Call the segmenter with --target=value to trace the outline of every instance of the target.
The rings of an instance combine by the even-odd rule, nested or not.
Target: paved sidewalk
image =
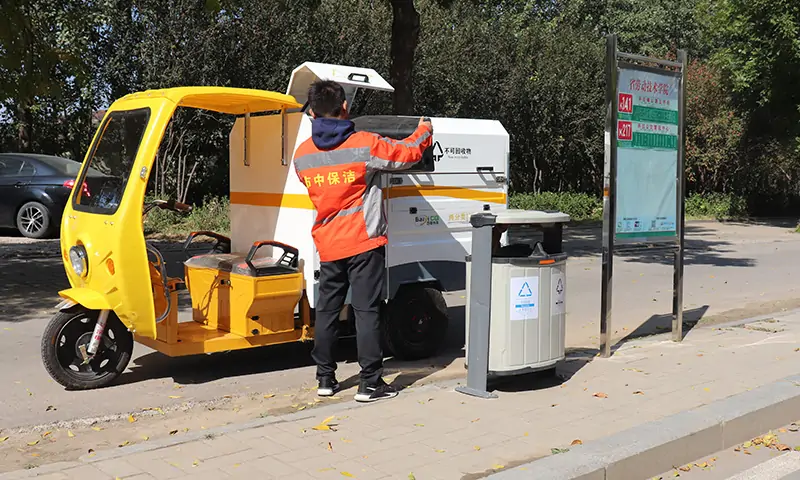
[[[340,404],[254,421],[245,425],[229,426],[177,438],[173,437],[87,455],[77,461],[0,475],[0,479],[30,478],[90,480],[95,479],[247,478],[322,479],[412,479],[421,480],[478,478],[552,454],[555,449],[568,449],[573,442],[587,442],[766,384],[800,372],[800,312],[795,312],[737,327],[700,328],[690,331],[683,343],[677,345],[664,336],[624,343],[610,359],[596,358],[593,352],[575,352],[558,370],[564,381],[529,379],[500,386],[497,400],[480,400],[454,392],[452,384],[406,389],[397,399],[372,405]]]

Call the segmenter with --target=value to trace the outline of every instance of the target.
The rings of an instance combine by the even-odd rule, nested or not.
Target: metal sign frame
[[[613,253],[627,251],[674,252],[672,340],[682,341],[683,304],[684,240],[685,214],[685,96],[687,55],[684,50],[678,50],[678,62],[620,52],[617,47],[617,35],[608,35],[606,46],[606,114],[603,206],[602,287],[601,291],[600,354],[607,359],[611,354],[611,337],[613,266]],[[616,240],[617,164],[618,76],[621,68],[679,77],[678,110],[678,143],[676,180],[676,236],[668,241],[650,242],[645,239],[635,239],[627,241]]]

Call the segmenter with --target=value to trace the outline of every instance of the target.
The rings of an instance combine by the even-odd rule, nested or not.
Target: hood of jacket
[[[355,132],[355,126],[352,121],[333,118],[318,118],[312,120],[312,131],[311,138],[316,147],[322,150],[328,150],[336,148],[340,145]]]

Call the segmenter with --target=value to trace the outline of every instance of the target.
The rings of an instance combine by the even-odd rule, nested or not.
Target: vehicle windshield
[[[80,189],[75,189],[74,205],[76,209],[93,213],[112,214],[116,212],[122,199],[142,139],[149,119],[150,108],[111,112],[101,127],[101,132],[93,147],[87,160],[87,169],[84,171],[82,181],[88,184],[88,195]]]

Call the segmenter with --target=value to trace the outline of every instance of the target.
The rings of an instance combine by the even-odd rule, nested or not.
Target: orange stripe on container
[[[230,197],[231,204],[258,206],[296,208],[313,210],[313,205],[308,195],[302,194],[268,193],[244,192],[231,192]]]
[[[480,190],[457,187],[437,186],[407,186],[405,187],[396,187],[388,189],[388,194],[389,198],[394,198],[424,196],[429,197],[433,196],[442,197],[448,197],[504,204],[506,201],[506,195],[502,193],[484,191]]]

